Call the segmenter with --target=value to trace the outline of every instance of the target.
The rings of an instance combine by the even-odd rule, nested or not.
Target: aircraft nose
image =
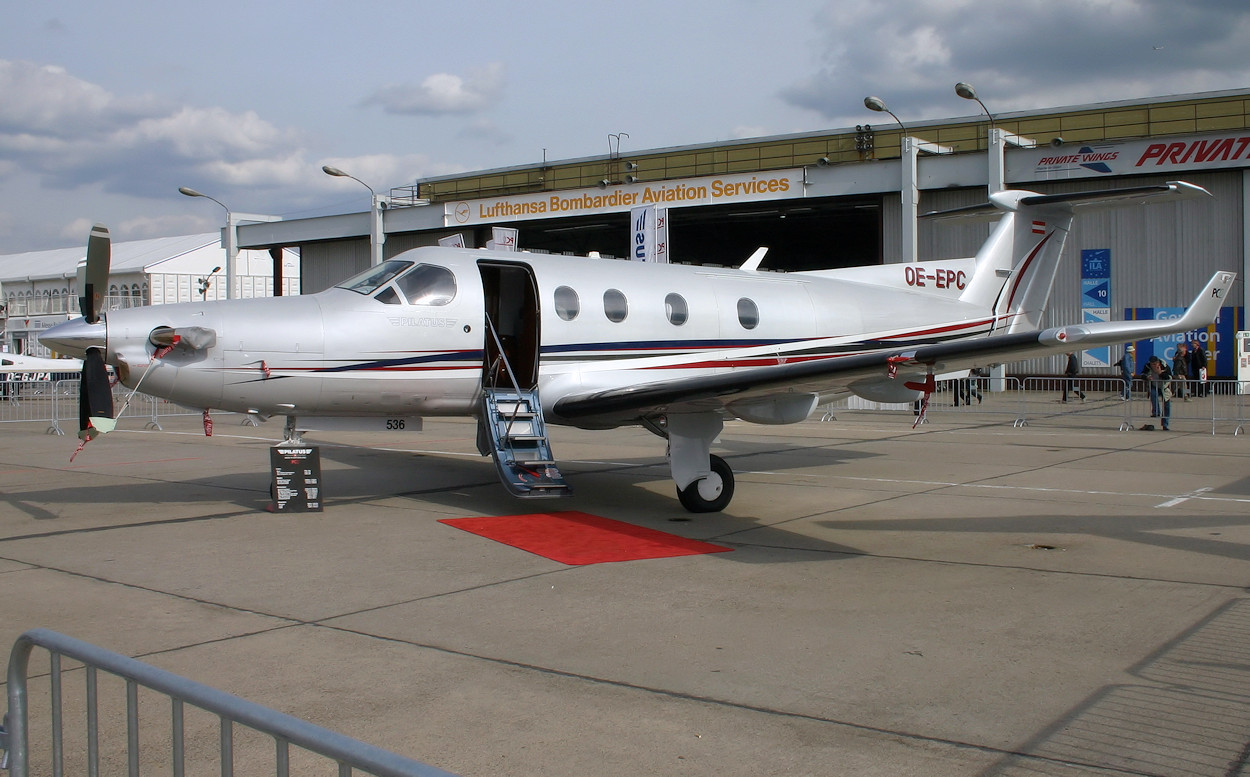
[[[104,322],[89,323],[81,317],[54,326],[38,336],[39,343],[59,353],[84,358],[88,348],[106,348],[107,329]]]

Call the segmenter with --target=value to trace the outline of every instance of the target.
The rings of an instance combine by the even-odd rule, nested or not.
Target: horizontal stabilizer
[[[1078,210],[1125,206],[1129,204],[1194,198],[1213,195],[1202,187],[1181,181],[1174,181],[1163,184],[1134,187],[1119,189],[1046,195],[1016,190],[1003,191],[991,195],[989,202],[976,205],[922,214],[922,218],[933,220],[963,219],[972,220],[984,220],[996,218],[1004,211],[1016,211],[1023,207],[1066,205]]]

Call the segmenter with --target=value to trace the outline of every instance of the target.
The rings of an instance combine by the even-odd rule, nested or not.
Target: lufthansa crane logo
[[[467,222],[469,220],[471,213],[471,209],[468,203],[464,202],[458,202],[454,209],[454,216],[457,222],[462,224]]]

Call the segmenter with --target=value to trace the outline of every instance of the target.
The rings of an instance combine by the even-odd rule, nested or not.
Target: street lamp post
[[[988,156],[989,168],[987,187],[990,194],[1005,190],[1005,150],[1008,145],[1024,148],[1033,148],[1037,143],[1032,139],[1019,136],[996,127],[994,117],[978,96],[974,88],[966,82],[960,82],[955,85],[955,93],[962,98],[977,102],[989,120],[988,145]]]
[[[384,248],[386,237],[384,227],[383,214],[390,204],[390,198],[384,195],[380,195],[370,186],[360,179],[340,169],[327,165],[323,165],[322,170],[325,174],[336,177],[345,177],[356,181],[367,188],[371,194],[370,233],[371,264],[375,266],[380,265],[384,259]]]
[[[935,154],[951,153],[953,149],[908,134],[905,126],[880,98],[873,96],[864,98],[864,105],[871,110],[888,113],[900,126],[902,133],[900,140],[901,172],[902,234],[901,257],[904,262],[918,262],[918,220],[919,212],[918,159],[920,152]]]
[[[987,156],[988,156],[987,190],[990,195],[1003,191],[1006,187],[1005,182],[1005,152],[1008,145],[1027,148],[1033,148],[1036,144],[1034,140],[1013,134],[996,127],[994,117],[972,86],[965,82],[959,82],[954,87],[956,94],[961,98],[977,102],[989,120]],[[999,392],[1006,390],[1006,364],[991,365],[989,387],[990,391]]]
[[[235,298],[237,256],[238,252],[238,224],[242,222],[267,222],[280,221],[282,217],[257,214],[241,213],[234,213],[223,203],[215,198],[188,187],[179,187],[178,191],[185,196],[209,199],[225,209],[227,220],[223,239],[226,256],[226,300]]]

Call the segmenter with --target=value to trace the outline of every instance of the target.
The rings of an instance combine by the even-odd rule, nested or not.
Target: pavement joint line
[[[299,625],[335,627],[326,625],[327,621],[339,619],[399,606],[482,590],[550,575],[577,571],[579,567],[567,567],[504,579],[493,580],[482,584],[430,594],[350,611],[330,614],[314,619],[304,619],[239,606],[108,578],[103,576],[5,557],[1,559],[21,564],[29,568],[51,572],[168,597],[234,612],[276,619],[284,622],[284,626],[236,635],[241,636],[264,633],[280,628]],[[229,636],[207,642],[218,642],[229,641]],[[178,648],[168,648],[151,653],[169,652]]]
[[[710,537],[708,541],[733,545],[736,549],[753,548],[869,559],[878,559],[978,569],[1010,570],[1048,575],[1056,575],[1080,578],[1094,578],[1138,582],[1158,583],[1243,592],[1250,591],[1244,584],[1220,583],[1136,575],[1081,571],[1077,570],[984,562],[975,562],[951,559],[928,558],[852,550],[830,550],[774,545],[765,543],[723,539],[727,535]],[[791,521],[786,521],[766,527],[753,527],[744,531],[751,531],[758,528],[775,528]]]
[[[1130,771],[1087,762],[1026,752],[938,736],[876,726],[825,716],[752,704],[714,697],[635,683],[465,651],[445,646],[370,633],[348,628],[322,624],[316,626],[368,638],[439,652],[450,655],[548,675],[712,706],[790,719],[821,723],[866,733],[975,751],[1002,757],[1021,758],[1036,762],[1095,769],[1139,777],[1167,777],[1153,772]]]
[[[26,540],[104,532],[115,530],[122,530],[154,526],[171,525],[232,518],[259,513],[260,511],[245,508],[235,512],[224,512],[207,515],[187,516],[176,518],[158,519],[150,521],[141,521],[122,524],[113,524],[105,526],[91,526],[57,530],[4,537],[0,537],[0,543],[12,542]]]
[[[6,557],[0,557],[8,561],[22,564],[33,569],[52,572],[109,585],[114,585],[129,589],[177,599],[193,603],[214,607],[233,612],[249,614],[283,621],[291,625],[297,625],[308,622],[300,619],[233,605],[224,604],[205,599],[137,584],[112,579],[98,575]]]
[[[888,478],[873,478],[857,476],[832,476],[824,480],[836,479],[910,485],[931,486],[941,488],[968,488],[1078,494],[1089,496],[1136,497],[1171,499],[1155,507],[1170,507],[1191,499],[1201,501],[1237,503],[1250,503],[1250,498],[1207,496],[1202,495],[1214,489],[1208,487],[1200,488],[1180,496],[1137,492],[1124,492],[1093,490],[1076,490],[1068,488],[1025,486],[971,482],[965,483],[937,481],[928,481]],[[1011,473],[1000,477],[1013,476],[1021,473]]]

